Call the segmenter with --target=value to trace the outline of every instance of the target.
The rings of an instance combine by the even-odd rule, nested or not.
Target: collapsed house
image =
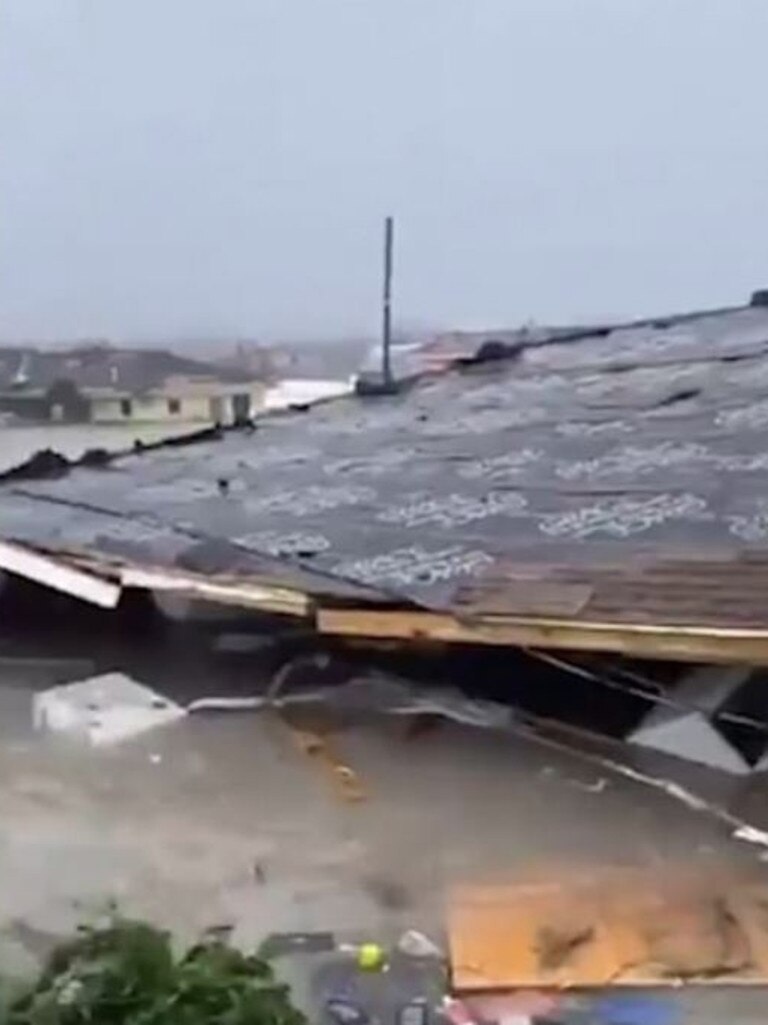
[[[54,466],[48,477],[24,466],[6,475],[0,493],[0,569],[111,610],[136,590],[305,620],[320,635],[420,646],[423,642],[532,650],[572,674],[572,688],[596,682],[635,692],[640,704],[620,731],[643,744],[681,754],[693,743],[707,754],[699,759],[742,773],[768,765],[768,714],[759,667],[768,665],[768,493],[764,484],[768,461],[763,432],[768,422],[768,308],[759,292],[750,306],[601,328],[450,337],[462,351],[449,369],[402,383],[395,394],[350,397],[261,419],[246,429],[208,432],[190,444],[160,444],[91,465]],[[639,674],[614,658],[658,660],[665,672]]]

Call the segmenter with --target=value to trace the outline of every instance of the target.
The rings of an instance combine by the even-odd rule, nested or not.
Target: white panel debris
[[[137,736],[153,728],[173,722],[187,714],[182,707],[119,672],[115,672],[51,688],[35,694],[33,698],[33,720],[35,728],[84,740],[95,746],[108,746]]]
[[[120,585],[96,575],[87,572],[56,558],[39,553],[22,545],[0,540],[0,568],[10,574],[17,575],[105,608],[115,608],[120,600],[121,590]]]
[[[665,715],[658,721],[654,720],[631,735],[630,740],[634,744],[738,775],[747,775],[752,771],[739,754],[713,727],[702,714],[692,713],[687,715]]]
[[[677,707],[658,704],[627,739],[632,743],[679,757],[738,775],[748,775],[753,769],[740,753],[718,728],[717,711],[724,703],[750,677],[750,667],[731,667],[705,666],[692,671],[675,690],[674,696]]]

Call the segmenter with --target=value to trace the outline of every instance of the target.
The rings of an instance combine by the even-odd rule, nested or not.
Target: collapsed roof
[[[217,440],[125,456],[100,469],[76,468],[59,480],[11,480],[0,489],[0,535],[7,541],[0,562],[6,569],[75,593],[114,606],[124,586],[171,590],[314,617],[320,630],[383,637],[418,637],[615,651],[685,659],[760,662],[768,661],[768,500],[764,430],[768,422],[768,308],[757,305],[593,331],[523,334],[481,347],[484,359],[466,359],[445,373],[421,379],[394,396],[342,399],[307,411],[263,418],[254,432],[230,431]]]

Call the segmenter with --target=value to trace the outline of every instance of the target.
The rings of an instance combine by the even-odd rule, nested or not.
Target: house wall
[[[0,412],[10,413],[19,418],[34,422],[87,423],[90,418],[90,402],[71,382],[63,380],[55,383],[45,392],[38,390],[20,390],[0,394]]]
[[[210,423],[217,419],[224,423],[232,423],[234,419],[233,395],[248,394],[251,402],[251,411],[256,412],[263,408],[265,388],[261,382],[247,382],[243,385],[198,385],[194,387],[175,387],[169,381],[163,391],[140,396],[127,396],[123,399],[116,396],[92,398],[92,420],[96,423],[129,423],[133,422],[172,423]],[[130,403],[130,411],[126,410],[123,403]]]
[[[67,380],[61,380],[54,383],[47,393],[48,409],[48,418],[54,422],[73,423],[85,423],[90,420],[91,412],[90,402],[72,382]]]
[[[12,414],[16,417],[34,422],[47,421],[49,408],[47,398],[43,395],[31,396],[11,393],[0,396],[0,412]]]

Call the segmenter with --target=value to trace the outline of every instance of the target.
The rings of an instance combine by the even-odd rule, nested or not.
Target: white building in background
[[[182,375],[171,375],[156,387],[139,393],[122,394],[111,391],[98,392],[94,390],[89,396],[91,407],[90,422],[98,424],[142,423],[214,423],[229,424],[246,420],[263,411],[266,386],[261,381],[248,381],[236,384],[225,382],[213,376],[192,378]]]
[[[168,350],[125,348],[100,344],[84,344],[68,349],[0,348],[0,413],[31,423],[82,424],[116,424],[233,423],[246,421],[262,410],[266,385],[263,379],[250,373],[180,356]]]
[[[346,380],[332,379],[319,379],[287,378],[267,388],[264,395],[263,408],[266,412],[298,406],[308,405],[320,401],[351,394],[354,388],[354,375]]]

